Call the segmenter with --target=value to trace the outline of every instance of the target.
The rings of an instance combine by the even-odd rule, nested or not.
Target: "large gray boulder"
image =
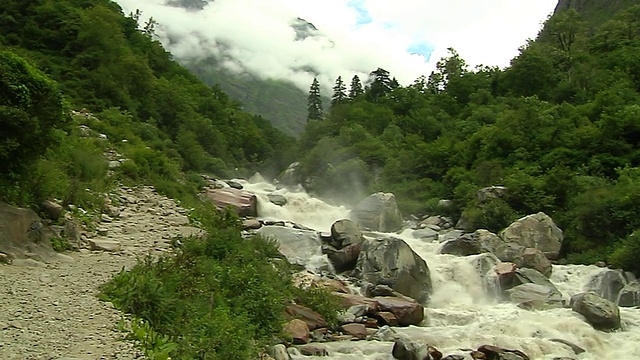
[[[476,192],[476,196],[478,203],[483,204],[489,202],[490,200],[503,198],[507,196],[508,190],[505,186],[492,186],[486,187],[481,189]]]
[[[627,283],[624,273],[620,270],[605,269],[596,275],[589,281],[585,290],[593,292],[606,299],[615,303],[618,299],[620,293]]]
[[[249,216],[253,217],[257,216],[257,198],[254,194],[244,190],[241,190],[229,187],[224,187],[226,188],[214,189],[208,188],[203,194],[204,198],[212,202],[217,209],[222,211],[229,207],[233,209],[239,216]]]
[[[640,280],[634,280],[626,285],[620,292],[617,302],[618,306],[625,307],[633,307],[640,306]]]
[[[290,263],[304,266],[308,264],[310,259],[313,257],[322,255],[322,243],[318,233],[314,231],[305,230],[282,226],[264,226],[257,230],[257,234],[276,240],[279,246],[279,250],[287,259]]]
[[[615,303],[603,298],[592,292],[588,292],[573,295],[570,302],[573,311],[574,311],[580,314],[596,329],[605,331],[609,331],[619,329],[621,324],[619,309]]]
[[[427,302],[432,291],[432,286],[429,269],[425,261],[421,258],[401,239],[389,237],[382,239],[368,239],[363,242],[361,252],[354,271],[355,276],[374,285],[386,285],[399,293],[412,298],[422,304]]]
[[[403,219],[397,206],[394,194],[380,192],[371,195],[363,200],[357,205],[353,209],[350,214],[350,218],[363,228],[374,231],[391,232],[401,229]]]
[[[507,243],[514,243],[525,248],[534,248],[539,250],[544,253],[547,258],[554,260],[558,258],[563,240],[563,233],[561,229],[557,227],[551,218],[545,214],[541,212],[535,214],[529,215],[517,220],[498,235]]]
[[[514,257],[512,260],[519,268],[530,268],[536,270],[541,273],[546,277],[550,277],[552,272],[552,264],[550,260],[539,250],[532,248],[527,248],[522,250],[522,253]]]
[[[335,247],[336,249],[340,249],[346,246],[353,244],[358,244],[362,243],[364,239],[361,231],[358,225],[354,222],[350,220],[346,219],[341,219],[333,223],[331,227],[331,235],[332,241],[331,245]]]
[[[28,258],[40,261],[46,261],[56,256],[55,252],[52,248],[50,241],[55,235],[52,229],[44,225],[42,221],[38,215],[30,209],[14,207],[4,203],[0,203],[0,253],[8,254],[8,258],[19,259],[24,259]]]
[[[505,291],[506,294],[511,301],[523,307],[536,309],[557,308],[563,307],[563,301],[562,294],[557,289],[542,285],[531,283],[526,283],[514,287]]]

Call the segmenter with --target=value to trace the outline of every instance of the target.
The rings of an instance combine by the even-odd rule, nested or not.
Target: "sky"
[[[143,22],[151,16],[157,21],[156,34],[165,47],[180,61],[198,60],[215,55],[227,70],[238,74],[247,73],[266,79],[282,79],[291,81],[304,91],[308,90],[313,78],[317,77],[323,89],[330,89],[339,75],[348,83],[355,74],[365,81],[370,72],[380,67],[386,70],[403,85],[409,85],[420,76],[428,76],[434,69],[437,61],[448,54],[448,48],[454,48],[472,68],[478,65],[506,67],[527,39],[535,38],[543,23],[557,5],[557,0],[284,0],[217,0],[210,2],[201,11],[184,9],[166,5],[167,0],[116,0],[128,14],[140,8]],[[316,26],[311,36],[301,39],[291,26],[300,17]]]

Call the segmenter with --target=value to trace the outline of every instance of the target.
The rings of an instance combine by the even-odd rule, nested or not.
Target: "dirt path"
[[[98,227],[100,235],[89,236],[95,243],[94,247],[109,247],[111,251],[85,249],[60,256],[55,262],[44,264],[29,260],[15,261],[13,265],[0,265],[0,360],[55,359],[76,360],[111,359],[139,359],[142,355],[129,343],[121,341],[122,335],[115,326],[121,315],[111,305],[97,300],[98,287],[123,268],[132,266],[138,257],[170,251],[170,240],[178,235],[187,236],[199,231],[189,226],[185,210],[177,206],[174,201],[158,195],[149,186],[133,189],[120,189],[114,193],[120,212],[118,217],[105,217]]]

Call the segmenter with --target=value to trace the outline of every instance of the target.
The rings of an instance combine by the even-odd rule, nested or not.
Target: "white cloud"
[[[153,17],[160,24],[157,30],[161,40],[177,59],[197,59],[212,55],[225,57],[223,64],[236,73],[244,71],[266,78],[288,79],[306,91],[315,74],[325,89],[332,87],[335,78],[340,75],[348,82],[354,74],[364,77],[371,71],[379,67],[385,68],[403,84],[408,84],[421,75],[429,75],[438,59],[446,55],[446,49],[453,46],[472,67],[479,64],[506,66],[526,39],[535,37],[542,23],[553,10],[557,0],[394,0],[322,0],[216,0],[200,11],[190,11],[163,5],[166,0],[117,0],[127,13],[140,9],[145,17]],[[318,29],[318,36],[295,41],[296,33],[289,25],[299,17],[313,23]],[[429,58],[409,51],[418,48],[430,48],[434,51]]]

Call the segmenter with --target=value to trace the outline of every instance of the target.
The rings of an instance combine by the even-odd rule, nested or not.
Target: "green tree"
[[[395,79],[391,79],[387,70],[379,68],[369,74],[373,80],[371,84],[367,93],[367,98],[369,101],[376,102],[383,97],[392,91],[393,89],[398,87],[398,83]]]
[[[320,88],[317,78],[314,78],[309,91],[307,105],[308,112],[307,121],[314,120],[323,120],[323,109]]]
[[[340,76],[339,75],[335,82],[335,84],[333,88],[333,93],[332,100],[331,104],[334,105],[338,104],[346,100],[347,98],[346,90],[346,86]]]
[[[354,75],[354,76],[351,81],[350,88],[348,95],[349,99],[355,99],[363,94],[364,94],[364,89],[360,79],[357,75]]]

